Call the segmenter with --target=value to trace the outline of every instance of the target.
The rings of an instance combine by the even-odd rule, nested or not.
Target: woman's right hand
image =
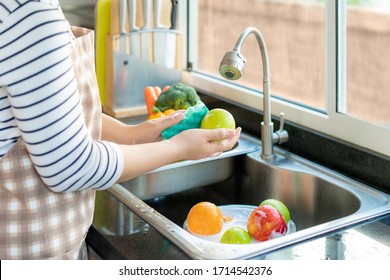
[[[237,142],[240,136],[241,128],[236,128],[235,130],[227,129],[192,129],[184,131],[168,140],[173,142],[177,145],[178,149],[183,151],[184,160],[195,160],[217,155],[225,151],[232,149]]]

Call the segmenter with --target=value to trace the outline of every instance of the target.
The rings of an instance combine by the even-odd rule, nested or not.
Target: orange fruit
[[[221,211],[216,205],[210,202],[200,202],[193,206],[190,210],[187,216],[187,220],[188,230],[192,233],[200,235],[210,235],[215,234],[221,231],[223,226],[224,219]]]

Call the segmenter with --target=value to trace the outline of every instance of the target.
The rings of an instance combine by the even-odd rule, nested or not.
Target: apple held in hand
[[[202,120],[201,124],[201,128],[204,129],[211,129],[222,128],[235,129],[236,125],[235,120],[232,114],[228,111],[224,109],[218,108],[216,108],[211,110],[206,114]]]
[[[250,234],[258,241],[264,241],[272,239],[281,236],[285,235],[287,231],[287,225],[283,217],[278,210],[273,207],[269,205],[263,205],[256,208],[251,214],[248,220],[247,227]]]

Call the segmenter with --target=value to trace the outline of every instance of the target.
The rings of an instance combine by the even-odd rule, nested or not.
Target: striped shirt
[[[25,143],[35,168],[45,184],[54,192],[76,191],[89,188],[102,189],[108,188],[118,180],[123,168],[123,160],[121,152],[116,144],[103,141],[93,141],[86,127],[71,58],[71,45],[73,38],[69,24],[65,19],[57,0],[0,0],[0,160],[21,136]]]

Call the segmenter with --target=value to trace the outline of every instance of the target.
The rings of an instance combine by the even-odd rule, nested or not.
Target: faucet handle
[[[274,143],[279,144],[280,144],[284,143],[288,141],[288,137],[289,137],[288,133],[285,129],[284,131],[284,114],[282,111],[280,114],[280,125],[279,130],[274,133]]]
[[[280,118],[280,126],[278,131],[280,132],[284,130],[284,112],[282,112],[279,114]]]

